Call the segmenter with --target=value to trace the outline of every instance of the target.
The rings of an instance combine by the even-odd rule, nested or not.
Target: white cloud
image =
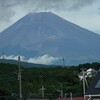
[[[54,57],[47,54],[45,54],[45,55],[37,57],[31,58],[28,60],[28,62],[40,64],[52,64],[62,58],[58,57]]]
[[[8,56],[4,55],[0,57],[3,58],[11,60],[18,60],[18,56],[10,55]],[[20,56],[21,61],[24,61],[25,59],[25,57],[24,56]]]
[[[51,64],[55,64],[53,63],[61,59],[61,57],[54,57],[47,54],[40,56],[27,59],[23,56],[20,56],[21,61],[26,62],[40,64],[44,64],[48,65]],[[7,55],[1,56],[1,60],[3,57],[6,59],[13,60],[18,60],[18,56],[11,55],[7,56],[5,56]]]

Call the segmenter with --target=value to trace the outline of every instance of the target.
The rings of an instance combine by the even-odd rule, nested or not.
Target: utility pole
[[[65,93],[64,97],[66,98],[67,97],[67,93]]]
[[[43,82],[43,76],[39,76],[41,77],[41,85],[42,87],[40,89],[42,97],[43,100],[44,100],[44,92],[46,89],[45,87],[44,89]]]
[[[21,56],[18,56],[19,68],[18,76],[19,84],[19,94],[20,100],[22,100],[22,89],[21,76],[21,67],[20,62],[21,64],[20,57]]]
[[[86,100],[85,97],[85,80],[84,69],[82,69],[83,79],[83,90],[84,100]]]
[[[56,91],[60,92],[60,97],[63,98],[63,90],[58,90]]]
[[[44,91],[46,90],[42,84],[41,92],[43,100],[44,98]]]
[[[5,54],[4,53],[6,52],[3,51],[2,59],[4,60],[5,58]]]
[[[43,85],[42,86],[39,90],[41,91],[42,99],[44,100],[44,91],[46,90]]]
[[[70,94],[70,100],[72,100],[72,91]]]
[[[59,91],[61,92],[61,96],[63,99],[63,90]]]
[[[63,63],[63,68],[65,65],[65,61],[64,56],[62,59]]]

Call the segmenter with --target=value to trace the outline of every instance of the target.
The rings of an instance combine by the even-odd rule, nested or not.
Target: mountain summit
[[[80,27],[58,16],[50,12],[42,12],[38,13],[30,13],[25,16],[9,27],[2,32],[0,34],[0,51],[5,52],[6,52],[6,55],[22,55],[28,58],[47,54],[52,56],[59,57],[64,57],[66,61],[66,64],[77,64],[87,62],[98,61],[98,60],[100,56],[100,35],[97,34]]]

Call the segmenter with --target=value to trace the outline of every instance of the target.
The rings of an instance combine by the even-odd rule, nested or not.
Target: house
[[[91,77],[95,76],[95,75],[98,71],[91,68],[90,67],[87,71],[86,69],[87,77]]]
[[[91,68],[90,68],[85,71],[84,72],[84,76],[85,78],[90,77],[88,78],[95,76],[95,75],[98,71]],[[83,72],[80,72],[78,75],[78,76],[80,79],[81,81],[83,78]]]
[[[100,100],[100,70],[95,77],[93,81],[93,83],[92,81],[88,89],[86,90],[85,97],[89,97],[90,99],[91,100]]]

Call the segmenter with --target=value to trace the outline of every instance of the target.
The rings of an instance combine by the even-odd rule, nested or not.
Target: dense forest
[[[22,92],[23,98],[42,98],[42,93],[41,89],[42,85],[45,89],[44,90],[44,98],[54,99],[59,97],[60,95],[61,89],[63,94],[63,96],[70,96],[70,92],[71,94],[72,92],[73,96],[81,96],[83,95],[82,82],[77,75],[81,72],[82,68],[90,68],[90,67],[95,69],[99,69],[100,65],[100,63],[95,63],[89,64],[91,63],[87,63],[85,64],[81,64],[77,66],[64,66],[66,67],[58,66],[52,67],[48,65],[48,67],[27,67],[21,66],[22,80]],[[18,65],[14,64],[8,64],[10,63],[4,64],[6,63],[0,63],[0,98],[6,98],[3,100],[18,100],[19,96],[19,88],[18,71]],[[88,79],[88,81],[91,81],[91,79]]]

